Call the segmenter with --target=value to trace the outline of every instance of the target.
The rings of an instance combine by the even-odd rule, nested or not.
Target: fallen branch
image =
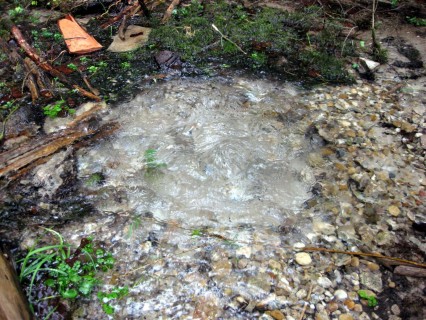
[[[69,82],[63,74],[51,66],[47,61],[43,61],[41,57],[37,54],[24,38],[21,32],[18,27],[14,25],[11,29],[11,32],[13,36],[17,41],[19,45],[34,62],[41,68],[45,71],[49,73],[54,77],[58,78],[62,82],[69,84]]]
[[[20,47],[25,51],[29,58],[35,62],[37,66],[38,66],[43,70],[47,72],[52,76],[59,79],[63,83],[70,85],[75,89],[82,95],[100,102],[101,98],[83,89],[77,85],[73,84],[59,71],[52,66],[46,61],[43,61],[41,57],[37,54],[24,38],[21,32],[18,27],[12,26],[11,32],[13,36],[17,41]]]
[[[113,24],[118,21],[122,19],[122,17],[126,15],[133,10],[137,11],[140,7],[138,3],[135,3],[134,5],[128,6],[124,9],[116,16],[112,18],[106,22],[101,25],[101,29],[105,29]]]
[[[420,277],[425,278],[426,276],[426,270],[421,268],[417,268],[408,266],[398,266],[394,269],[394,273],[396,274],[405,276],[410,277]]]
[[[164,24],[169,20],[175,7],[180,3],[180,0],[173,0],[172,2],[167,9],[162,19],[161,23]]]

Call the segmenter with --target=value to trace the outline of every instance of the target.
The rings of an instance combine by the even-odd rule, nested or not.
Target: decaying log
[[[33,141],[29,141],[19,147],[4,152],[0,154],[0,177],[8,176],[10,180],[16,179],[20,175],[16,173],[35,163],[41,163],[42,159],[48,157],[62,148],[70,145],[84,138],[99,132],[103,128],[95,127],[89,124],[89,122],[98,111],[103,108],[102,104],[97,104],[89,110],[75,117],[68,125],[67,129],[62,130],[48,135],[42,138],[37,139]]]
[[[6,259],[0,250],[0,319],[5,320],[14,320],[18,319],[23,320],[28,320],[32,318],[29,311],[28,304],[20,288],[17,278],[16,274],[10,264]]]
[[[169,7],[167,9],[162,19],[161,23],[166,23],[170,18],[174,9],[180,2],[180,0],[173,0]]]

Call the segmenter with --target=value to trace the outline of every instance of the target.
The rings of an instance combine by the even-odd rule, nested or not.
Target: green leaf
[[[79,287],[79,291],[84,295],[88,295],[91,291],[93,288],[95,283],[94,279],[90,279],[92,280],[87,280],[82,282]]]
[[[62,297],[66,299],[73,299],[77,297],[78,293],[76,289],[68,289],[68,290],[61,292]]]
[[[50,287],[54,287],[56,285],[56,281],[53,279],[48,279],[45,281],[45,285]]]
[[[115,310],[114,309],[111,305],[107,304],[102,304],[102,308],[105,313],[109,315],[112,315],[113,314]]]

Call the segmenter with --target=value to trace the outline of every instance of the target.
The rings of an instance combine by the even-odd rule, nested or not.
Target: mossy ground
[[[231,1],[204,1],[202,5],[199,1],[183,1],[181,6],[177,7],[166,24],[160,24],[165,8],[158,8],[149,19],[142,16],[133,17],[131,23],[151,27],[152,31],[148,43],[143,47],[135,51],[126,53],[112,53],[105,50],[82,57],[78,57],[67,54],[64,42],[54,21],[39,24],[36,18],[24,20],[24,16],[33,16],[26,11],[12,18],[19,21],[27,40],[43,57],[65,73],[71,79],[77,83],[82,83],[82,75],[87,77],[91,84],[100,91],[103,98],[109,101],[118,101],[125,97],[130,98],[145,78],[161,73],[153,58],[156,53],[163,50],[169,50],[177,53],[186,64],[192,66],[183,70],[183,74],[214,74],[222,68],[230,67],[256,73],[274,74],[285,80],[297,81],[310,84],[315,83],[347,83],[353,80],[346,70],[347,64],[345,59],[351,55],[356,55],[355,46],[341,35],[343,27],[339,21],[326,15],[320,6],[305,7],[298,12],[290,12],[269,8],[255,7],[247,8]],[[106,47],[111,43],[111,36],[117,33],[118,24],[103,30],[99,27],[101,20],[93,20],[87,27],[88,31]],[[65,89],[58,81],[53,81],[56,88],[53,100],[65,100],[72,108],[83,100],[73,91]],[[40,108],[53,101],[39,100]],[[11,74],[16,73],[20,66],[12,66]],[[1,64],[7,63],[7,56],[3,55]],[[222,35],[211,26],[216,26]],[[15,81],[19,82],[19,77],[14,76]],[[21,71],[21,84],[24,78]]]

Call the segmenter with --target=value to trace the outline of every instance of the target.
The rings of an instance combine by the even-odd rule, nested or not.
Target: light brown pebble
[[[267,311],[266,314],[267,314],[273,318],[277,320],[285,320],[285,316],[284,315],[281,311],[277,310],[273,310],[271,311]]]
[[[360,261],[359,263],[359,258],[357,257],[352,257],[351,262],[351,266],[354,267],[359,267]]]
[[[333,302],[330,302],[327,306],[328,311],[331,313],[337,310],[338,310],[338,304],[336,302],[332,301]]]
[[[368,269],[372,271],[376,271],[380,269],[380,266],[377,264],[372,262],[368,262],[367,265]]]
[[[338,319],[341,320],[352,320],[354,319],[352,315],[350,314],[341,314]]]
[[[391,281],[388,283],[388,286],[391,288],[395,288],[396,287],[396,283]]]
[[[355,302],[354,301],[350,299],[346,299],[344,302],[345,306],[350,310],[352,310],[354,308],[355,304]]]
[[[361,304],[355,304],[353,310],[353,311],[358,312],[359,312],[359,313],[363,311],[363,308]]]
[[[396,217],[397,216],[400,214],[400,210],[397,206],[393,205],[392,205],[388,207],[388,211],[391,215]]]
[[[341,171],[345,171],[346,169],[345,165],[341,163],[336,163],[335,166],[336,170]]]
[[[268,264],[271,269],[276,270],[281,270],[282,266],[281,265],[278,261],[274,260],[270,259],[272,260],[269,260]]]

